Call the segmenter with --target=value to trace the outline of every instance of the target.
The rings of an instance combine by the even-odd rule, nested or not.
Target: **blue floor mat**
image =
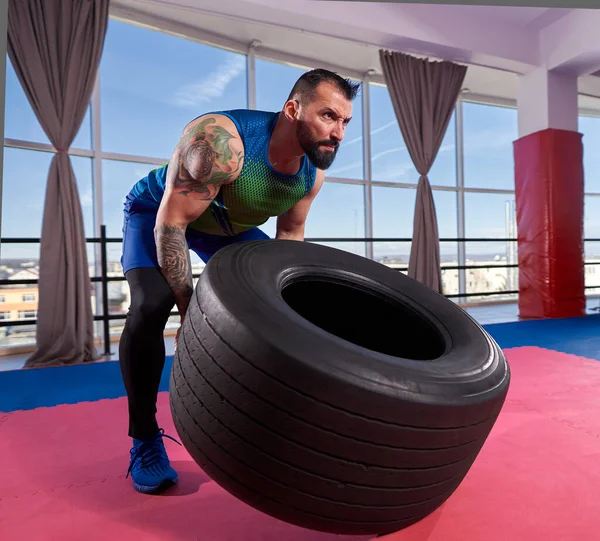
[[[0,412],[4,412],[41,407],[49,407],[59,404],[71,404],[125,396],[125,390],[122,382],[119,362],[105,362],[95,364],[10,371],[0,372]],[[523,346],[536,346],[585,357],[600,360],[600,315],[591,315],[579,318],[531,321],[495,324],[484,326],[503,349]],[[168,391],[169,375],[173,358],[169,356],[166,361],[159,390]]]
[[[119,363],[114,361],[105,362],[79,365],[30,369],[0,372],[0,412],[4,412],[41,407],[49,407],[61,404],[73,404],[81,402],[121,397],[127,395],[122,381]],[[173,357],[169,355],[166,359],[159,390],[168,391],[169,379]]]
[[[600,315],[594,315],[565,319],[554,319],[523,321],[488,325],[484,327],[503,349],[524,346],[536,346],[561,352],[581,356],[592,359],[600,360]]]

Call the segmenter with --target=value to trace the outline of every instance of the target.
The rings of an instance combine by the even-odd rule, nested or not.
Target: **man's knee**
[[[131,301],[128,318],[143,324],[143,326],[164,326],[175,304],[174,296],[168,284],[158,269],[152,268],[140,268],[130,270],[126,275],[130,290]]]
[[[160,321],[168,319],[170,313],[175,303],[171,293],[162,293],[157,291],[143,290],[138,292],[134,299],[133,295],[129,311],[134,313],[138,316],[144,319],[153,319]]]

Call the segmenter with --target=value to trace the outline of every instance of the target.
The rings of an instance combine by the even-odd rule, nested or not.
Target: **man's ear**
[[[285,117],[288,121],[293,122],[297,121],[299,117],[299,110],[300,106],[298,101],[294,99],[289,99],[284,106],[283,112]]]

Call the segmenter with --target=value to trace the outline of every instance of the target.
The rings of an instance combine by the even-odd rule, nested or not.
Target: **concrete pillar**
[[[518,125],[520,138],[536,132],[551,128],[572,131],[578,131],[578,82],[577,77],[567,74],[547,70],[542,66],[534,71],[520,78],[518,92]]]
[[[517,213],[519,277],[519,315],[523,318],[548,318],[581,316],[585,314],[583,221],[583,157],[582,136],[578,132],[577,77],[540,68],[521,78],[518,96],[519,138],[514,144],[516,208]]]

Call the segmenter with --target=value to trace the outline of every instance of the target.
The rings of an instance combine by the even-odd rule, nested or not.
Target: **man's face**
[[[324,170],[330,167],[334,160],[345,133],[346,127],[351,118],[352,112],[352,102],[345,97],[336,87],[329,83],[322,83],[317,87],[314,97],[301,108],[300,115],[296,125],[296,134],[298,141],[311,163],[316,167]]]

